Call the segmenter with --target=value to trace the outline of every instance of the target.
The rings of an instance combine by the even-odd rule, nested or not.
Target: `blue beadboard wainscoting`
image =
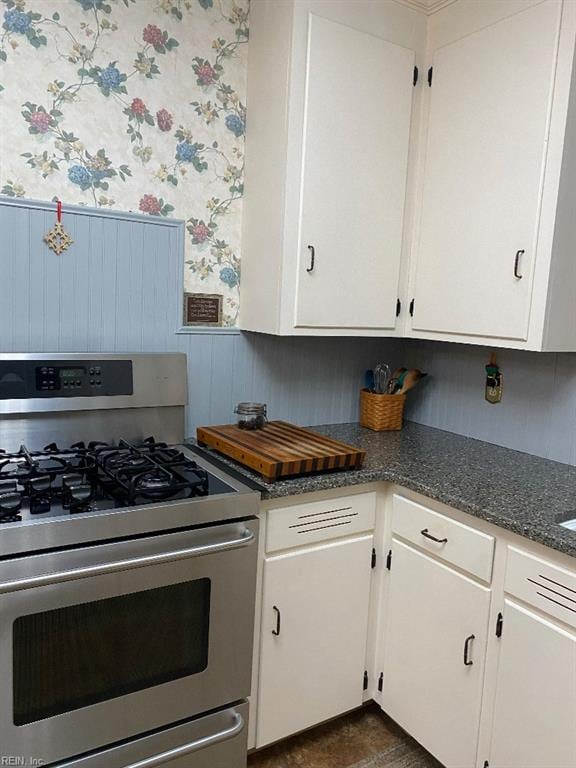
[[[506,349],[492,349],[470,345],[413,340],[403,342],[403,357],[406,365],[420,367],[431,374],[408,399],[406,415],[410,420],[576,466],[576,354],[531,352]],[[500,404],[490,405],[484,400],[485,368],[493,351],[503,374],[503,398]]]
[[[271,418],[283,418],[302,425],[354,421],[358,415],[358,393],[365,370],[380,360],[422,368],[431,376],[408,397],[407,416],[414,421],[576,465],[576,354],[533,353],[508,350],[495,350],[504,375],[504,399],[499,405],[489,405],[483,398],[484,368],[491,351],[482,347],[412,340],[392,341],[384,339],[279,337],[217,330],[207,332],[181,331],[184,223],[179,220],[64,205],[63,224],[74,240],[72,247],[57,257],[42,240],[56,220],[55,204],[0,198],[0,352],[86,351],[120,352],[182,351],[188,355],[190,398],[188,429],[192,435],[196,425],[231,422],[235,403],[246,398],[268,403]]]
[[[64,205],[62,223],[75,242],[70,249],[57,257],[42,240],[56,220],[56,204],[0,197],[0,352],[97,352],[147,352],[182,351],[188,355],[190,399],[188,428],[191,434],[198,424],[226,423],[234,420],[233,407],[239,400],[252,399],[268,403],[270,417],[287,419],[299,424],[337,423],[358,419],[358,393],[365,369],[393,353],[398,345],[377,339],[284,338],[219,330],[201,333],[181,331],[184,222],[165,218]]]

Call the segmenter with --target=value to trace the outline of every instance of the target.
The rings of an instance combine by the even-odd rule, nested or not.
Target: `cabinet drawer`
[[[572,572],[509,545],[505,581],[505,591],[509,594],[576,628],[576,572]]]
[[[440,559],[454,565],[486,582],[491,582],[494,548],[494,541],[493,537],[429,509],[417,503],[395,494],[393,500],[392,529],[393,533],[415,544],[422,549],[433,554]],[[432,537],[440,541],[435,541]]]
[[[266,550],[270,552],[337,538],[374,529],[376,496],[374,492],[367,493],[275,509],[268,512]]]

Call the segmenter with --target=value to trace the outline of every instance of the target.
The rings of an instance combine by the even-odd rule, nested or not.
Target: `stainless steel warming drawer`
[[[153,768],[170,764],[170,768],[188,768],[192,765],[196,768],[246,768],[248,703],[242,703],[235,706],[204,716],[192,721],[129,742],[94,754],[58,764],[58,768]]]

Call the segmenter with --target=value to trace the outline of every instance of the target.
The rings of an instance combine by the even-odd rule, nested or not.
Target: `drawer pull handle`
[[[280,610],[276,607],[278,606],[273,606],[273,609],[276,613],[276,627],[273,631],[272,629],[272,634],[277,637],[280,636],[281,626],[281,617]]]
[[[475,635],[471,634],[466,638],[464,646],[464,666],[473,666],[473,661],[469,657],[470,647],[471,643],[475,640]]]
[[[422,530],[421,531],[421,535],[437,543],[444,544],[448,542],[448,538],[441,538],[443,539],[438,538],[431,534],[429,532],[427,528],[426,528]]]

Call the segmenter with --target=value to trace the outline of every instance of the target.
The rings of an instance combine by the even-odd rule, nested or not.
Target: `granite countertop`
[[[379,481],[395,483],[569,555],[576,556],[576,532],[561,527],[559,523],[576,517],[576,467],[544,459],[445,431],[407,422],[401,432],[376,432],[360,427],[357,423],[314,426],[315,431],[366,450],[366,456],[362,469],[321,474],[267,483],[258,475],[221,455],[206,449],[197,449],[214,456],[257,486],[264,498],[278,498],[316,491]]]

